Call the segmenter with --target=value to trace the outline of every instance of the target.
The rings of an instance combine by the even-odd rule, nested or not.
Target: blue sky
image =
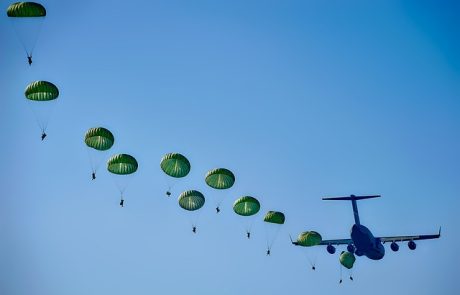
[[[34,64],[30,68],[7,15],[0,19],[0,79],[2,88],[0,126],[3,140],[0,147],[2,188],[0,212],[0,288],[2,294],[174,294],[186,292],[193,294],[272,294],[293,292],[399,294],[456,294],[460,292],[455,276],[458,259],[458,216],[460,185],[460,43],[459,4],[449,1],[241,1],[45,1],[48,13],[34,52]],[[381,262],[358,258],[353,273],[356,280],[339,285],[338,255],[329,255],[324,248],[308,251],[317,258],[317,271],[311,271],[305,252],[290,245],[288,237],[306,230],[318,230],[324,238],[347,238],[353,219],[350,203],[321,201],[322,196],[358,194],[381,194],[384,198],[359,202],[361,221],[378,236],[435,233],[441,225],[444,233],[440,240],[419,242],[415,252],[403,245],[398,253],[388,252]],[[102,125],[112,130],[117,140],[110,153],[129,153],[138,159],[139,167],[125,192],[126,208],[118,208],[119,192],[102,163],[97,180],[93,182],[83,135],[88,128]],[[48,80],[59,86],[60,94],[47,130],[48,136],[44,142],[23,94],[26,84],[36,80]],[[180,152],[187,156],[193,165],[189,177],[177,182],[170,200],[164,196],[167,183],[158,164],[166,152]],[[225,194],[221,215],[214,214],[216,192],[205,186],[204,174],[214,167],[229,167],[236,175],[236,185]],[[177,205],[177,194],[186,189],[199,189],[208,200],[200,212],[197,235],[192,235],[188,214]],[[231,203],[242,194],[258,197],[263,207],[253,222],[251,241],[244,237],[245,220],[232,212]],[[262,215],[269,210],[280,210],[286,213],[286,220],[269,257],[265,256],[266,238]],[[1,1],[5,10],[11,2]]]

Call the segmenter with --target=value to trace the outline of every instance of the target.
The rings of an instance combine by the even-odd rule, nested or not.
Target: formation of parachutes
[[[40,32],[42,23],[47,14],[45,7],[39,3],[29,2],[17,2],[10,5],[7,9],[7,16],[12,20],[13,26],[26,53],[29,65],[32,65],[32,54]],[[46,136],[46,130],[50,114],[56,100],[59,96],[59,88],[49,81],[35,81],[27,85],[24,94],[26,98],[30,103],[37,123],[42,133],[40,138],[44,140]],[[115,143],[115,137],[111,131],[103,127],[94,127],[88,129],[84,136],[84,142],[87,147],[91,165],[92,179],[96,180],[96,173],[100,165],[107,156],[107,153]],[[128,154],[114,154],[107,159],[106,166],[107,171],[113,176],[121,195],[120,206],[124,207],[124,192],[128,184],[130,175],[134,174],[138,168],[138,162],[134,157]],[[235,183],[236,179],[233,172],[225,168],[217,168],[209,171],[204,178],[206,184],[213,189],[221,191],[216,198],[216,213],[220,212],[220,206],[226,190],[230,189]],[[174,180],[178,180],[187,176],[192,168],[189,161],[184,155],[177,153],[168,153],[160,160],[160,167],[166,176]],[[246,236],[250,238],[252,222],[254,222],[254,217],[260,210],[261,204],[254,196],[242,196],[233,202],[233,212],[246,220]],[[268,211],[264,216],[263,220],[267,230],[267,255],[270,255],[270,251],[281,227],[285,222],[285,213],[277,211]],[[178,205],[183,209],[191,213],[200,210],[205,204],[205,196],[197,190],[187,190],[179,194]],[[308,247],[319,245],[322,240],[321,235],[314,231],[307,231],[300,234],[297,239],[296,243],[301,246]],[[339,261],[345,268],[352,269],[356,257],[350,252],[343,251],[340,255]],[[168,185],[166,196],[171,196],[174,183]],[[197,233],[196,218],[192,223],[192,231]],[[28,37],[22,30],[30,33]]]

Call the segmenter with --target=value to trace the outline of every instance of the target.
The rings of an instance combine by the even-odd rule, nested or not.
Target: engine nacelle
[[[351,253],[354,253],[355,252],[355,248],[353,244],[348,244],[347,247],[347,251]]]
[[[416,244],[415,242],[411,240],[411,241],[408,242],[408,246],[410,250],[415,250],[416,248]]]
[[[334,254],[336,252],[336,248],[332,245],[328,245],[327,248],[327,252],[330,254]]]
[[[399,250],[399,246],[396,242],[392,242],[390,246],[390,247],[392,251],[397,252]]]

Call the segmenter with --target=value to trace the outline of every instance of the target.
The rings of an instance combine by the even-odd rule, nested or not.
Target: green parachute
[[[161,160],[160,165],[162,170],[168,175],[175,178],[181,178],[186,176],[190,171],[191,167],[190,163],[186,157],[181,154],[177,153],[167,153]]]
[[[138,168],[138,163],[136,159],[132,156],[127,154],[116,154],[111,157],[107,162],[107,170],[113,174],[116,179],[115,181],[119,190],[121,194],[120,206],[123,207],[124,205],[124,201],[123,194],[127,186],[130,179],[129,176],[136,172]]]
[[[217,168],[212,170],[211,170],[206,174],[205,179],[205,183],[212,188],[219,190],[226,190],[230,188],[234,185],[235,181],[235,177],[233,173],[229,170],[225,168]],[[220,211],[220,206],[223,200],[224,194],[218,193],[216,199],[216,212],[219,213]]]
[[[341,265],[348,269],[349,273],[349,277],[353,282],[352,269],[354,264],[356,260],[355,256],[353,253],[346,251],[342,251],[340,255],[339,260]],[[340,279],[339,283],[342,283],[342,270],[341,268],[340,275]]]
[[[33,2],[17,2],[10,5],[7,9],[7,15],[11,20],[16,33],[27,55],[29,64],[30,66],[32,63],[32,54],[42,27],[43,21],[47,14],[45,7],[41,4]]]
[[[36,81],[31,83],[26,87],[25,94],[26,98],[32,101],[50,101],[56,99],[59,95],[59,91],[57,87],[52,83],[47,81]]]
[[[233,209],[236,214],[247,217],[252,216],[258,213],[260,209],[260,205],[259,201],[255,198],[250,196],[243,196],[236,200],[233,205]],[[250,238],[251,232],[252,222],[251,224],[248,220],[246,226],[246,234],[248,239]]]
[[[11,4],[7,9],[7,16],[10,17],[42,17],[46,16],[46,10],[44,6],[38,3],[32,2],[18,2]]]
[[[26,89],[24,94],[30,104],[36,120],[37,124],[41,130],[42,134],[42,141],[46,136],[46,131],[51,112],[54,107],[56,99],[59,97],[59,91],[56,85],[50,82],[46,81],[36,81],[27,85]]]
[[[188,211],[194,211],[200,209],[205,203],[205,199],[204,195],[200,192],[195,190],[189,190],[180,194],[178,200],[180,207]]]
[[[356,259],[353,253],[346,251],[342,251],[340,256],[339,259],[340,263],[345,267],[350,270],[353,266]]]
[[[258,213],[260,209],[260,205],[259,201],[255,198],[250,196],[243,196],[235,201],[233,205],[233,209],[236,214],[243,216],[250,216],[254,215]]]
[[[114,137],[112,133],[108,129],[101,127],[94,127],[96,128],[91,128],[87,130],[84,137],[84,141],[89,150],[88,155],[89,156],[92,169],[92,179],[94,180],[96,177],[96,172],[98,168],[101,161],[100,160],[98,156],[112,147],[114,143]]]
[[[268,211],[264,217],[264,222],[278,224],[284,224],[285,220],[285,216],[282,212],[272,211]]]
[[[321,235],[318,232],[314,231],[306,231],[308,232],[303,232],[298,236],[297,241],[298,245],[306,247],[309,247],[318,245],[321,243],[322,239]]]
[[[105,151],[109,149],[113,146],[114,142],[114,137],[112,133],[107,129],[102,127],[94,127],[96,128],[91,128],[87,130],[84,140],[87,146],[96,150],[101,151]]]
[[[271,249],[278,235],[282,225],[285,223],[285,217],[284,213],[277,211],[269,211],[265,214],[264,218],[265,230],[266,234],[267,246],[267,255],[270,255],[271,251]]]
[[[118,154],[114,155],[108,160],[107,165],[107,170],[112,173],[114,174],[121,175],[128,175],[133,173],[137,171],[138,167],[138,164],[136,160],[133,156],[126,154]]]
[[[215,189],[228,189],[232,187],[235,181],[235,177],[233,173],[229,170],[224,168],[218,168],[210,171],[206,174],[205,178],[206,184]]]
[[[301,251],[305,256],[309,262],[312,270],[316,270],[316,262],[318,253],[318,249],[316,247],[312,247],[318,245],[322,242],[322,237],[318,232],[314,231],[307,231],[300,233],[297,239],[296,244],[300,246],[306,247],[308,248],[304,248],[300,249]]]
[[[189,190],[181,193],[178,199],[179,206],[185,210],[191,212],[189,217],[192,225],[192,232],[196,234],[196,226],[199,215],[196,211],[201,208],[202,208],[205,203],[205,199],[204,195],[200,192],[196,190]]]
[[[167,175],[174,178],[182,178],[187,176],[191,169],[191,165],[189,161],[186,157],[181,154],[177,153],[168,153],[161,159],[160,166],[163,172]],[[167,179],[168,185],[168,189],[166,193],[167,197],[171,195],[171,190],[175,183],[176,182],[172,183]]]

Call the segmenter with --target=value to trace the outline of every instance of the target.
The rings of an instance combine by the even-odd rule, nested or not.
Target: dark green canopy
[[[190,171],[191,167],[190,163],[186,157],[181,154],[177,153],[168,153],[161,159],[160,166],[163,171],[168,175],[172,177],[179,178],[185,177]]]
[[[52,83],[47,81],[36,81],[31,83],[26,87],[25,94],[26,98],[33,101],[48,101],[56,99],[59,95],[59,91],[57,87]]]
[[[235,181],[235,177],[233,173],[229,170],[224,168],[218,168],[210,171],[206,174],[205,179],[206,183],[211,187],[217,189],[227,189],[232,187]]]
[[[135,158],[130,155],[126,154],[115,154],[117,155],[113,155],[108,161],[107,164],[107,168],[109,172],[120,175],[126,175],[131,174],[137,171],[138,167],[138,164]]]
[[[284,224],[285,220],[285,216],[282,212],[272,211],[268,211],[264,218],[264,222],[279,224]]]
[[[345,251],[342,251],[340,256],[339,260],[342,265],[348,269],[351,269],[353,266],[356,259],[353,253]]]
[[[319,245],[321,243],[322,239],[321,235],[318,232],[314,231],[306,231],[308,232],[303,232],[299,235],[297,239],[297,243],[302,246],[307,247]]]
[[[7,10],[7,16],[10,17],[42,17],[46,16],[46,11],[45,7],[38,3],[32,2],[17,2],[10,5]]]
[[[114,142],[114,137],[112,133],[107,129],[102,127],[94,127],[96,128],[91,128],[86,132],[84,140],[87,146],[100,151],[104,151],[109,149],[113,146]]]
[[[205,198],[203,194],[201,192],[194,190],[189,190],[180,194],[178,200],[180,207],[186,210],[190,211],[194,211],[199,209],[203,206],[205,202]]]
[[[256,214],[260,209],[260,204],[258,200],[253,197],[249,196],[243,196],[235,201],[233,207],[234,212],[239,215],[244,216],[250,216]]]

